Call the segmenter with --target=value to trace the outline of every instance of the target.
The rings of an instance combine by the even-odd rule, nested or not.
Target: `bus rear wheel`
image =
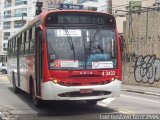
[[[43,101],[36,97],[34,89],[34,86],[32,86],[32,98],[34,106],[38,108],[42,107],[42,105]]]
[[[88,105],[96,105],[97,104],[97,100],[88,100],[86,101]]]
[[[13,90],[14,93],[19,93],[19,89],[16,85],[16,83],[15,79],[14,74],[12,74],[12,78]]]

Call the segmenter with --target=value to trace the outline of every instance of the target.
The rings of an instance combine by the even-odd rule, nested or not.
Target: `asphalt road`
[[[0,116],[16,118],[17,114],[22,120],[32,120],[30,119],[37,120],[44,120],[42,119],[49,120],[53,119],[56,120],[92,120],[109,119],[106,117],[102,117],[102,115],[107,114],[113,115],[116,114],[147,114],[160,114],[160,97],[158,96],[149,95],[136,93],[127,92],[123,91],[121,92],[121,96],[113,101],[111,99],[98,102],[98,104],[94,106],[90,106],[83,102],[47,102],[43,108],[35,108],[32,103],[32,101],[29,95],[23,92],[22,92],[18,94],[14,94],[12,90],[12,86],[7,79],[7,77],[3,75],[4,76],[0,75]]]

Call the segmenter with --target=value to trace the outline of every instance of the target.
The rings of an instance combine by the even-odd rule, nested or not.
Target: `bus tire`
[[[43,101],[36,97],[34,89],[34,85],[32,83],[32,97],[33,103],[36,108],[38,108],[42,107],[42,105]]]
[[[13,90],[14,93],[19,93],[19,89],[16,85],[16,83],[14,73],[12,74],[12,78]]]
[[[97,104],[97,100],[88,100],[86,101],[88,105],[96,105]]]

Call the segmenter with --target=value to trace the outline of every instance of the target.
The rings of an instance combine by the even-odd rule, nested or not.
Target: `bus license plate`
[[[93,89],[80,89],[80,93],[82,94],[86,94],[94,92],[93,91]]]

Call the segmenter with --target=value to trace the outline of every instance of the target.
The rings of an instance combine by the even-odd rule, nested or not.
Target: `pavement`
[[[7,74],[0,74],[0,82],[8,82],[9,81],[8,76]]]
[[[150,87],[140,86],[126,85],[122,85],[122,91],[133,92],[144,94],[153,95],[160,96],[160,88]]]

